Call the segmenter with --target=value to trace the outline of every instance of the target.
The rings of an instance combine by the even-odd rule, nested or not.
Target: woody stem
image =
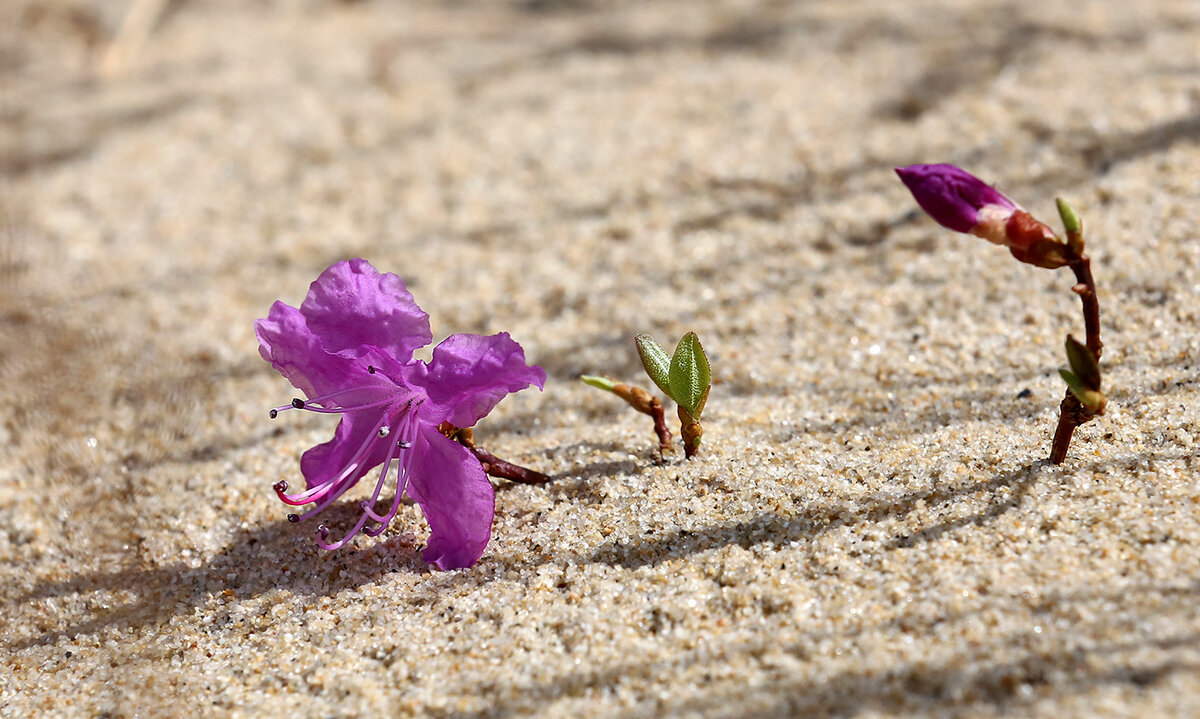
[[[485,471],[488,475],[505,479],[520,483],[537,485],[549,483],[554,477],[500,459],[485,450],[476,446],[467,447],[481,463]]]
[[[486,474],[520,483],[539,485],[553,481],[553,477],[501,459],[481,448],[475,445],[473,432],[472,428],[460,428],[448,422],[443,422],[437,429],[445,435],[465,447],[479,460]]]
[[[666,424],[664,407],[658,398],[654,397],[650,404],[650,416],[652,417],[654,425],[654,430],[659,442],[660,461],[664,454],[671,451],[672,443],[671,434]]]
[[[1090,259],[1085,255],[1070,266],[1076,276],[1077,284],[1072,288],[1080,297],[1086,333],[1086,346],[1096,359],[1100,357],[1103,345],[1100,336],[1099,306],[1095,286],[1090,267]],[[1054,436],[1049,462],[1056,465],[1060,464],[1065,460],[1075,428],[1094,418],[1096,413],[1083,405],[1075,395],[1068,389],[1060,405],[1060,417]]]

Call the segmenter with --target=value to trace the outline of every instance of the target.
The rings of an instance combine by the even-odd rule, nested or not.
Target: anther
[[[272,409],[269,411],[269,415],[270,419],[276,419],[278,415],[278,410],[276,409]]]
[[[397,447],[401,449],[408,449],[412,447],[412,443],[404,440],[397,441]]]
[[[285,481],[282,480],[273,485],[273,489],[277,492],[282,493],[287,491],[289,484]]]
[[[289,513],[287,516],[287,520],[291,523],[296,523],[300,521],[300,519],[298,515],[294,513]]]
[[[386,437],[390,434],[390,429],[388,426],[384,426],[379,429],[378,436],[381,437]]]
[[[324,525],[322,524],[317,527],[317,532],[322,540],[327,539],[329,533],[329,529]]]
[[[291,402],[292,407],[299,409],[305,409],[305,401],[298,398],[294,398]]]
[[[374,366],[370,365],[368,365],[367,370],[369,374],[375,374],[377,370]]]

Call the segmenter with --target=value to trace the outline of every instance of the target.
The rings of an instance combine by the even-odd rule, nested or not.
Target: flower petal
[[[354,259],[334,264],[328,268],[311,284],[309,292],[300,309],[312,331],[319,337],[326,351],[359,358],[374,346],[400,363],[410,361],[413,350],[430,343],[432,337],[427,314],[419,308],[399,277],[391,273],[380,274],[367,260]]]
[[[337,392],[333,398],[322,403],[325,407],[351,407],[381,400],[397,392],[396,383],[387,378],[402,376],[406,368],[374,348],[370,348],[357,359],[327,352],[322,346],[320,338],[307,326],[306,320],[299,310],[281,302],[275,302],[266,319],[255,320],[255,329],[261,355],[310,400]],[[374,375],[368,370],[372,365],[383,372]]]
[[[322,348],[320,339],[312,332],[300,310],[280,302],[275,302],[266,319],[255,320],[255,333],[259,343],[260,355],[296,387],[309,397],[313,397],[337,390],[345,385],[347,372],[354,372],[355,361],[328,353]]]
[[[431,529],[431,535],[422,558],[444,570],[470,567],[480,558],[489,540],[494,512],[494,490],[479,461],[464,447],[440,434],[434,426],[422,423],[411,450],[413,455],[408,466],[407,493],[421,508]]]
[[[950,229],[965,233],[970,232],[979,220],[978,212],[986,206],[993,205],[1008,209],[1018,209],[1016,203],[983,181],[958,167],[948,164],[923,164],[894,169],[919,205],[938,223]]]
[[[352,459],[356,462],[345,480],[351,485],[373,468],[382,463],[391,440],[378,437],[379,422],[383,418],[384,408],[380,408],[345,413],[339,422],[332,439],[309,449],[301,456],[301,468],[308,489],[334,481],[350,466]],[[355,455],[364,449],[363,453],[355,461]]]
[[[424,412],[431,417],[436,416],[438,421],[448,421],[459,427],[469,427],[489,412],[506,395],[533,385],[543,388],[546,375],[540,367],[527,365],[522,347],[503,331],[494,335],[455,334],[447,338],[433,350],[431,361],[426,365],[415,365],[411,381],[424,387],[432,404]]]

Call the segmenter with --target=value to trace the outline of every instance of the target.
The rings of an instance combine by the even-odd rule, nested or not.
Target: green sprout
[[[711,372],[709,362],[696,333],[688,332],[679,342],[673,354],[669,355],[651,336],[643,334],[637,335],[635,343],[644,368],[650,378],[668,397],[676,402],[686,457],[690,459],[698,453],[703,433],[700,418],[711,388]],[[660,457],[671,451],[671,435],[666,426],[664,410],[661,401],[642,388],[617,382],[606,377],[582,374],[580,378],[586,384],[617,395],[637,410],[652,417],[659,442]]]
[[[688,332],[680,340],[671,356],[649,335],[641,334],[634,339],[644,368],[650,378],[669,397],[677,403],[686,458],[692,458],[698,453],[703,433],[700,419],[711,388],[711,371],[709,361],[695,332]]]

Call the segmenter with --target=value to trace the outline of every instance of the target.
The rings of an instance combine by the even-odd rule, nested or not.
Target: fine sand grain
[[[792,716],[1200,716],[1200,239],[1200,4],[1194,1],[808,2],[198,2],[7,0],[0,5],[0,397],[0,716],[757,717]],[[278,298],[295,305],[327,264],[356,255],[405,278],[440,338],[454,332],[510,332],[549,374],[546,390],[512,396],[475,430],[488,450],[559,477],[547,488],[498,484],[493,540],[477,567],[442,574],[419,559],[427,525],[410,503],[384,535],[329,553],[315,547],[312,524],[289,525],[270,485],[299,481],[298,455],[333,432],[330,417],[266,416],[293,391],[258,355],[251,325]],[[1102,303],[1109,414],[1080,429],[1064,466],[1045,462],[1062,392],[1063,336],[1083,331],[1070,275],[1018,264],[1001,248],[944,230],[919,213],[892,167],[952,161],[991,181],[1055,226],[1053,197],[1068,198],[1084,217]],[[642,383],[633,334],[670,341],[696,330],[714,365],[703,457],[655,464],[649,420],[576,379],[584,371]],[[362,488],[322,517],[336,531],[354,520]]]

